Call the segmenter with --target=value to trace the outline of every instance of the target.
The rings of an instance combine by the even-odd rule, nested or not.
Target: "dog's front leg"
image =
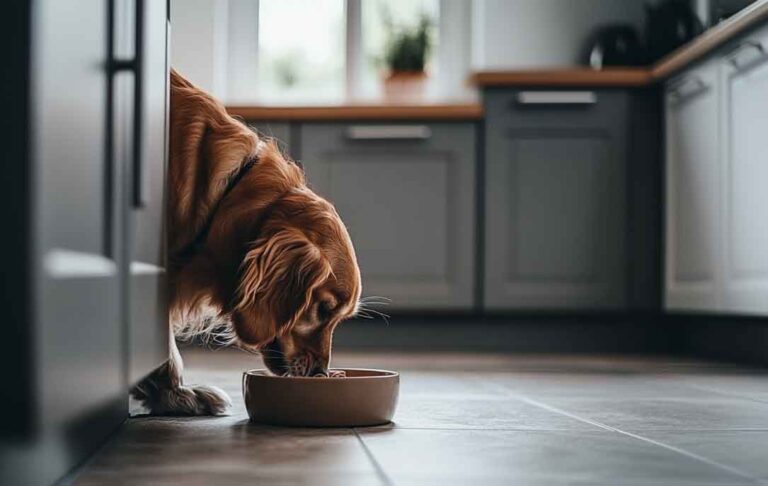
[[[183,363],[172,332],[169,339],[170,355],[169,360],[134,387],[131,391],[132,396],[143,403],[150,411],[151,415],[185,415],[189,416],[206,415],[221,415],[226,414],[231,406],[231,401],[227,394],[219,388],[214,386],[196,385],[184,386],[182,377]]]

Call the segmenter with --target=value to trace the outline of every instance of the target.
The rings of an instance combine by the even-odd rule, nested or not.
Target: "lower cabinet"
[[[536,309],[600,309],[621,308],[625,303],[626,148],[628,97],[623,91],[521,91],[509,89],[490,89],[485,92],[486,128],[485,153],[485,264],[484,306],[491,310]]]
[[[715,311],[721,308],[720,236],[722,232],[721,189],[722,167],[720,163],[719,102],[718,64],[712,62],[685,73],[669,83],[665,92],[666,167],[665,174],[666,185],[665,226],[665,307],[671,310]]]
[[[765,188],[768,177],[768,122],[765,117],[768,110],[768,29],[762,29],[724,48],[725,52],[700,66],[689,69],[668,84],[666,98],[667,197],[665,307],[671,310],[757,315],[768,315],[768,226],[763,215],[768,214],[768,192]]]
[[[768,314],[768,203],[768,95],[768,29],[765,28],[738,43],[721,61],[723,85],[722,93],[723,121],[723,182],[724,188],[722,201],[725,220],[722,242],[723,248],[723,305],[725,311],[748,314]]]
[[[363,276],[363,295],[389,297],[392,310],[470,309],[474,306],[476,127],[474,123],[450,123],[343,124],[325,123],[307,123],[300,126],[300,153],[311,187],[335,204],[352,237]]]

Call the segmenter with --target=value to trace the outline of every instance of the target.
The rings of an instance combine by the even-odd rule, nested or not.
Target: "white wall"
[[[202,88],[219,96],[225,96],[227,54],[226,43],[219,41],[222,37],[226,40],[227,0],[171,0],[171,65],[187,78]]]
[[[579,64],[585,40],[594,27],[605,23],[626,22],[641,27],[644,17],[643,0],[473,0],[472,24],[472,66],[476,69],[496,69],[567,66]]]

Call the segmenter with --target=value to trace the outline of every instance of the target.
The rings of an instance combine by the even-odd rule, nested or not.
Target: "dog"
[[[339,323],[357,314],[361,293],[361,276],[351,239],[334,206],[308,188],[302,167],[282,154],[274,140],[263,138],[230,115],[219,102],[172,70],[170,76],[170,129],[167,215],[170,331],[170,356],[168,361],[131,390],[154,415],[216,415],[226,413],[231,404],[229,397],[216,386],[185,386],[182,379],[183,366],[175,338],[209,337],[261,353],[267,368],[274,374],[303,376],[328,375],[333,332]]]

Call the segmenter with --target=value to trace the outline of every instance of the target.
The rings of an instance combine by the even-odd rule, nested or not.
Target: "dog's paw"
[[[230,398],[223,390],[215,386],[196,385],[157,389],[150,395],[144,395],[141,399],[152,415],[200,416],[209,415],[226,415],[232,405]]]

